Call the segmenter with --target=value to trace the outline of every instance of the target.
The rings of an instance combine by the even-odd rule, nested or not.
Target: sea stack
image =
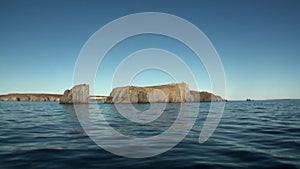
[[[186,83],[182,82],[183,83],[174,83],[162,85],[152,86],[140,87],[136,86],[132,86],[118,87],[113,89],[106,101],[106,103],[148,103],[153,102],[153,103],[157,102],[170,103],[194,102],[207,101],[222,101],[222,97],[206,92],[191,91]]]
[[[61,105],[62,104],[66,104],[83,103],[88,103],[89,97],[89,85],[87,84],[82,84],[74,86],[71,90],[67,89],[64,93],[60,100]]]

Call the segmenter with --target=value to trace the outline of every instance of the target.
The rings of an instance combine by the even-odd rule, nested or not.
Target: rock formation
[[[22,94],[18,93],[11,93],[13,94],[1,95],[0,96],[0,101],[59,101],[62,95],[60,94],[44,94],[26,93]]]
[[[190,91],[190,92],[192,99],[193,102],[204,102],[219,101],[223,101],[222,97],[214,95],[214,94],[208,92],[202,91],[203,92],[195,91]]]
[[[190,91],[186,83],[182,82],[183,83],[173,83],[164,85],[152,86],[142,87],[132,86],[118,87],[113,89],[106,101],[106,103],[139,103],[160,102],[167,102],[171,103],[188,102],[211,101],[222,101],[222,98],[220,96],[216,96],[210,93],[206,92]]]
[[[67,89],[64,93],[60,100],[60,103],[63,104],[83,103],[88,103],[89,95],[89,85],[87,84],[80,84],[82,85],[77,85],[72,88],[71,90]]]
[[[83,84],[74,86],[71,90],[66,90],[63,95],[57,94],[14,94],[0,95],[0,101],[60,101],[61,104],[86,103],[90,101],[104,101],[107,103],[138,103],[161,102],[177,103],[184,102],[201,102],[220,101],[224,100],[220,97],[208,92],[191,91],[186,83],[174,83],[162,85],[141,87],[133,86],[118,87],[113,89],[109,96],[92,95],[91,97],[89,94],[89,84]]]

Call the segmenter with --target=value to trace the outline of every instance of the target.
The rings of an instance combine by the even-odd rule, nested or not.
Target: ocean
[[[227,101],[225,107],[222,118],[216,130],[206,142],[199,144],[199,136],[211,103],[201,103],[197,120],[185,138],[173,148],[161,154],[146,158],[129,158],[113,154],[99,146],[85,133],[79,122],[73,105],[63,105],[56,102],[0,102],[0,169],[21,168],[39,168],[43,169],[60,168],[68,169],[81,168],[155,168],[238,168],[300,168],[300,100],[267,100],[265,101]],[[152,122],[148,125],[129,122],[117,112],[112,104],[92,103],[100,108],[109,125],[120,132],[133,137],[145,138],[160,134],[172,125],[179,110],[179,104],[168,104],[166,108],[158,122]],[[135,108],[141,110],[147,110],[148,104],[137,104]],[[195,110],[196,103],[190,103],[187,110]],[[108,140],[107,144],[114,144],[117,140]],[[91,114],[88,118],[92,120],[97,117]],[[101,130],[101,121],[98,126]]]

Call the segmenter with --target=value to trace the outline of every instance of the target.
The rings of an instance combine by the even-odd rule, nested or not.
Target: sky
[[[174,0],[156,1],[141,1],[137,0],[127,1],[104,1],[48,0],[43,1],[1,0],[0,5],[0,94],[15,93],[62,93],[73,85],[73,74],[77,58],[86,41],[99,29],[110,22],[126,15],[143,12],[160,12],[175,15],[187,20],[202,30],[214,46],[223,65],[226,81],[226,93],[224,97],[230,100],[243,100],[247,98],[256,99],[271,99],[300,98],[300,1],[294,0],[251,0],[241,1],[237,0],[217,1],[178,1]],[[202,63],[196,60],[194,54],[188,47],[172,38],[156,35],[146,34],[132,37],[124,40],[112,48],[99,67],[95,80],[94,94],[108,95],[112,88],[111,81],[112,76],[118,65],[122,60],[135,51],[147,48],[159,48],[170,51],[180,57],[191,69],[195,74],[200,90],[212,91],[209,77]],[[157,70],[147,70],[137,74],[131,81],[129,85],[153,85],[174,82],[173,78],[165,72]]]

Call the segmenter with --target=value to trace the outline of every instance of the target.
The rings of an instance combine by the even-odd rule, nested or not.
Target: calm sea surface
[[[210,103],[200,103],[200,113],[194,126],[185,139],[172,149],[162,154],[153,157],[136,159],[117,156],[102,149],[89,138],[82,129],[72,105],[61,105],[56,102],[0,102],[0,168],[39,168],[43,169],[52,168],[62,168],[66,169],[81,168],[300,168],[300,100],[270,100],[268,101],[237,101],[227,102],[220,124],[212,136],[205,143],[199,144],[198,139],[200,131],[208,111]],[[173,123],[178,108],[178,104],[169,104],[166,109],[164,118],[150,126],[133,126],[137,123],[126,122],[120,115],[116,115],[113,105],[100,103],[93,103],[99,106],[112,126],[121,132],[146,137],[158,134]],[[147,105],[135,105],[137,109],[147,109]],[[192,103],[190,109],[195,108]]]

